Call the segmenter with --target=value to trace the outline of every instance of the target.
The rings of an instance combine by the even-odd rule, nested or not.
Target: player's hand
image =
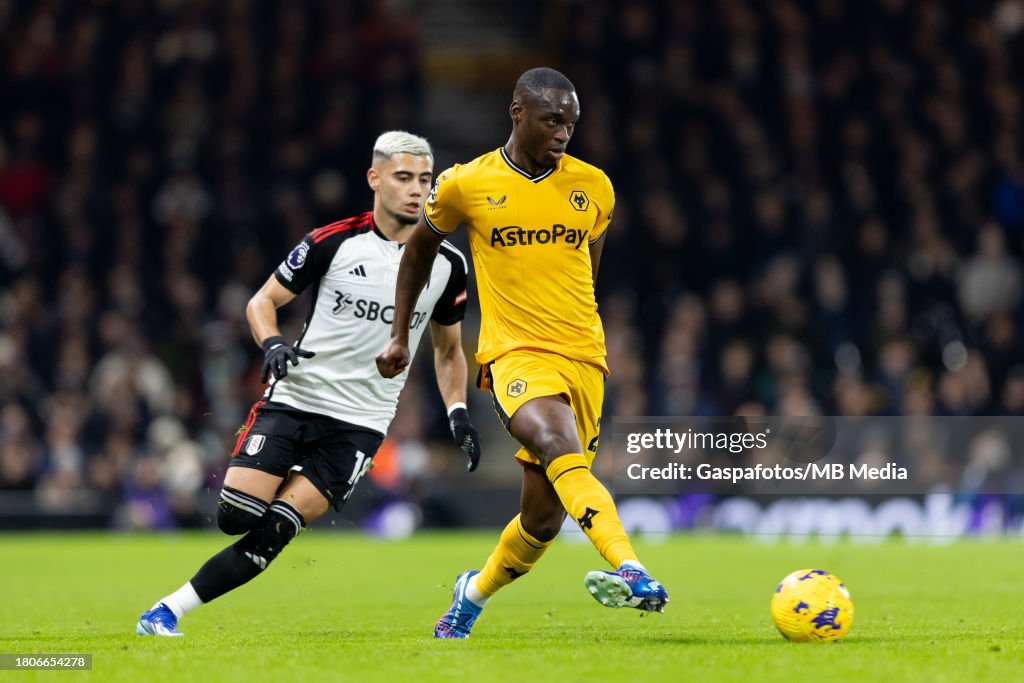
[[[265,357],[261,375],[261,382],[266,383],[272,373],[276,380],[287,376],[289,362],[294,366],[299,365],[299,358],[311,358],[315,356],[315,352],[310,351],[289,345],[281,335],[269,337],[262,342]]]
[[[471,422],[466,408],[461,406],[453,409],[449,415],[450,429],[456,446],[466,453],[468,458],[467,471],[474,472],[479,463],[481,451],[479,434]]]
[[[407,343],[403,343],[395,338],[391,338],[385,348],[376,357],[376,364],[380,375],[386,378],[391,378],[396,376],[402,372],[409,364],[410,360],[410,353]]]

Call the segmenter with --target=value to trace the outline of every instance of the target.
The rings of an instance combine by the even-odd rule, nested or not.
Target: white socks
[[[466,592],[466,597],[477,606],[483,607],[491,597],[482,595],[478,589],[477,584],[478,574],[471,577],[467,585]]]
[[[635,569],[646,572],[645,568],[642,564],[637,561],[626,560],[622,562],[622,566],[619,568]]]
[[[188,612],[203,604],[190,582],[188,582],[175,592],[160,600],[154,607],[162,603],[169,607],[178,619]]]

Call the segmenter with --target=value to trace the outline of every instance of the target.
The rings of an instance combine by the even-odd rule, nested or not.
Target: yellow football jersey
[[[482,322],[476,359],[482,366],[515,349],[531,348],[550,351],[598,366],[607,374],[604,334],[596,304],[589,246],[606,231],[614,208],[614,192],[608,177],[599,169],[566,154],[555,167],[536,177],[515,165],[501,147],[466,164],[457,164],[439,175],[424,208],[427,224],[438,233],[449,234],[460,224],[466,225],[477,278]]]

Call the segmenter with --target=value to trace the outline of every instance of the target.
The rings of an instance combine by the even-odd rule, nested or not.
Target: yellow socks
[[[582,454],[569,454],[556,459],[547,470],[547,475],[566,510],[579,525],[602,556],[617,570],[625,561],[637,562],[637,557],[623,528],[610,494],[592,474]],[[531,535],[522,527],[521,516],[517,514],[504,529],[496,546],[480,573],[473,578],[467,593],[475,603],[482,605],[499,590],[530,570],[543,554],[552,541],[542,542]]]
[[[574,453],[561,456],[554,460],[547,469],[546,473],[567,512],[578,524],[602,556],[617,570],[624,561],[637,561],[637,557],[625,532],[610,494],[592,474],[584,456]]]
[[[542,542],[526,532],[521,523],[521,516],[517,515],[504,529],[497,545],[478,576],[474,577],[476,581],[475,587],[483,597],[490,597],[501,588],[529,571],[553,541]]]

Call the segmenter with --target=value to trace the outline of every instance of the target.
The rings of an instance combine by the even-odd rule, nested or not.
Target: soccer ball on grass
[[[853,619],[853,606],[849,592],[837,576],[826,571],[817,569],[803,569],[791,573],[780,582],[771,600],[771,614],[777,628],[783,636],[792,641],[831,642],[841,639],[848,633]]]

